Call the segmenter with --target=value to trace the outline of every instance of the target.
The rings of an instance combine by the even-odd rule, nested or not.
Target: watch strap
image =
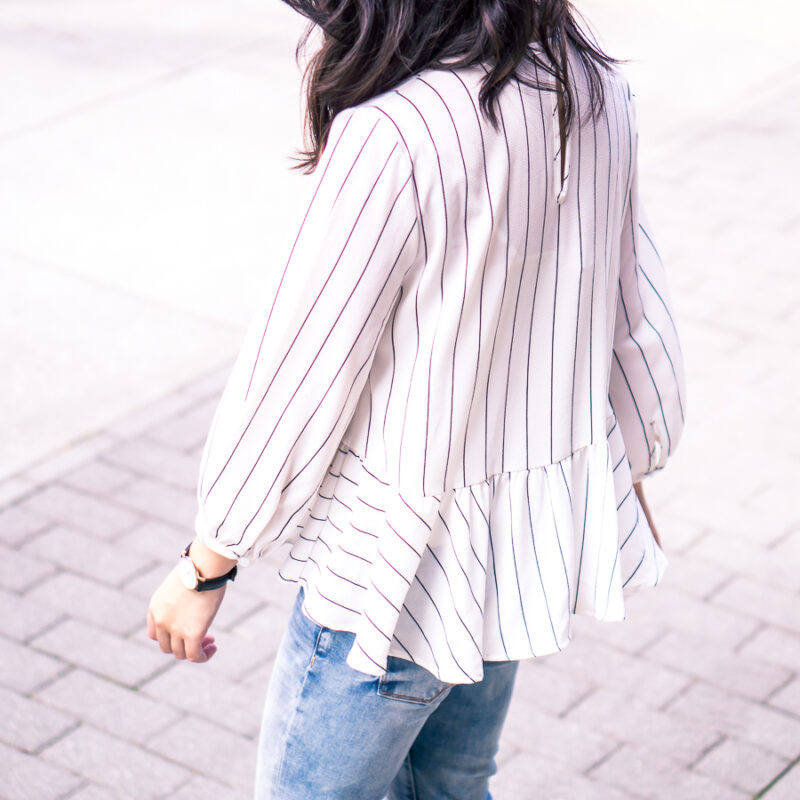
[[[227,581],[234,581],[238,570],[238,565],[234,565],[228,572],[220,576],[212,578],[203,578],[196,566],[194,567],[197,574],[197,584],[193,591],[209,591],[219,588],[224,585]],[[183,555],[190,559],[189,551],[192,543],[190,542],[184,551]]]

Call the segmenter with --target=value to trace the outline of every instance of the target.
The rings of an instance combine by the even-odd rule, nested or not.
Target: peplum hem
[[[654,538],[635,493],[620,428],[612,417],[606,439],[587,445],[555,464],[495,475],[478,484],[456,488],[438,496],[410,497],[380,478],[354,451],[340,448],[297,533],[280,573],[285,580],[300,582],[306,586],[305,613],[320,625],[356,634],[347,663],[360,672],[376,676],[384,674],[389,656],[409,659],[449,684],[477,682],[483,678],[483,661],[520,660],[559,652],[570,642],[572,615],[589,615],[601,621],[625,620],[625,596],[661,581],[669,561]]]

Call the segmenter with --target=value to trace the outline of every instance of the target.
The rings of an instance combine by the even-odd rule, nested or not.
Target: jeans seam
[[[410,800],[417,800],[417,794],[414,777],[414,772],[412,763],[411,758],[411,751],[409,750],[407,757],[409,772],[409,785],[411,793],[411,797]]]
[[[280,788],[284,766],[286,759],[287,744],[292,732],[292,728],[298,713],[300,703],[299,701],[302,696],[315,661],[320,641],[324,628],[320,627],[316,634],[312,656],[306,668],[301,686],[297,696],[298,700],[295,704],[291,717],[286,726],[285,733],[281,746],[281,755],[279,764],[275,774],[275,780],[274,785]]]

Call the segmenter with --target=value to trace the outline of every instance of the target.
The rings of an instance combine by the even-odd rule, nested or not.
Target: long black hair
[[[352,107],[394,87],[408,77],[427,68],[463,68],[483,63],[487,70],[478,97],[485,116],[496,126],[498,94],[513,76],[530,86],[556,91],[562,131],[567,130],[575,115],[567,57],[568,45],[578,52],[588,78],[591,113],[598,114],[603,105],[601,71],[615,63],[578,24],[578,17],[569,0],[283,0],[311,22],[298,46],[298,57],[316,28],[320,29],[323,43],[309,61],[305,72],[307,149],[300,154],[298,167],[312,172],[321,156],[333,117],[341,110]],[[526,60],[551,77],[549,84],[537,83],[518,74],[518,67]]]

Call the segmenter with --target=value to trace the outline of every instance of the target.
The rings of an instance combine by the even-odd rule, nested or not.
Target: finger
[[[213,636],[207,636],[209,637],[204,637],[200,644],[201,649],[206,652],[212,649],[216,652],[217,646],[216,648],[215,640]]]
[[[173,633],[171,636],[171,651],[177,659],[182,660],[186,658],[186,652],[184,640],[180,635]]]
[[[157,640],[156,629],[155,622],[153,618],[152,612],[148,608],[147,617],[147,634],[149,638],[153,640]]]
[[[215,637],[212,635],[206,635],[201,642],[202,649],[206,657],[206,660],[210,659],[217,651],[217,647],[215,643]]]
[[[156,629],[158,643],[160,648],[163,653],[171,653],[171,640],[170,633],[162,628],[158,628]]]
[[[211,645],[203,650],[206,656],[206,660],[210,660],[217,651],[217,645]]]
[[[185,641],[186,649],[186,656],[189,661],[201,663],[207,661],[208,657],[205,651],[203,644],[205,640],[201,640],[198,638],[190,638]]]

